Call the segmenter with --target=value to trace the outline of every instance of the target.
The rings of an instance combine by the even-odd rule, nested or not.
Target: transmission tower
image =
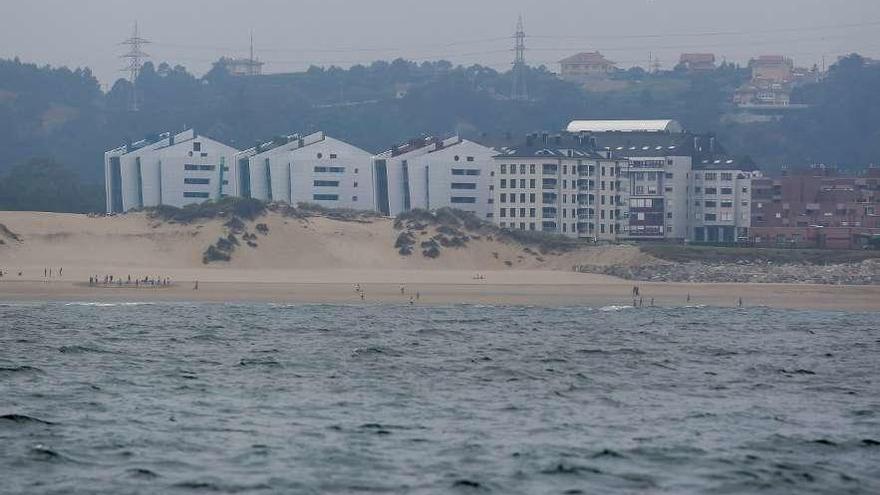
[[[123,45],[127,45],[129,49],[121,58],[128,60],[128,65],[122,70],[129,73],[129,79],[131,86],[131,93],[129,107],[130,111],[137,112],[140,108],[139,99],[139,95],[137,87],[137,82],[144,60],[149,58],[150,56],[142,50],[143,45],[149,44],[151,42],[140,37],[137,21],[135,22],[132,36],[121,43]]]
[[[528,100],[528,96],[526,78],[527,67],[525,61],[525,34],[523,24],[522,16],[520,15],[518,20],[516,32],[514,36],[515,44],[514,50],[515,54],[515,59],[513,63],[513,84],[511,96],[514,100],[524,101]]]

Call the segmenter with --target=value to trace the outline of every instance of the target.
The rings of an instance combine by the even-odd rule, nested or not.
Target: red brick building
[[[822,166],[815,166],[808,169],[791,170],[777,178],[766,177],[753,180],[752,190],[752,216],[750,240],[758,246],[783,246],[840,249],[856,249],[865,245],[872,236],[880,236],[880,168],[871,168],[856,176],[839,176],[836,169]]]

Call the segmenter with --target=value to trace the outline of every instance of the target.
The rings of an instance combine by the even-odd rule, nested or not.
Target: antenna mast
[[[140,37],[138,25],[136,20],[132,36],[120,44],[129,46],[129,50],[121,57],[128,60],[128,65],[122,70],[129,73],[129,79],[131,86],[131,96],[129,106],[130,111],[135,112],[139,111],[140,107],[139,96],[137,88],[137,82],[144,59],[148,59],[150,56],[142,50],[142,46],[150,43],[150,41]]]
[[[515,59],[513,63],[513,85],[511,97],[515,100],[524,101],[528,100],[528,95],[526,81],[526,75],[527,67],[525,61],[525,35],[522,17],[520,14],[518,21],[516,32],[514,36],[515,44]]]

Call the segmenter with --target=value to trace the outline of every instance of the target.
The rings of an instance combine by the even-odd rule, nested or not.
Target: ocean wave
[[[633,309],[636,307],[629,305],[610,305],[599,308],[599,311],[608,312],[614,312],[621,311],[629,309]]]
[[[103,302],[72,302],[63,304],[66,306],[98,307],[118,307],[141,306],[148,306],[153,305],[156,303],[146,302],[119,302],[115,303]]]

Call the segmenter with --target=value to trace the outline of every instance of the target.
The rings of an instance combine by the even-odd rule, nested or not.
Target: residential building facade
[[[559,62],[560,66],[560,75],[563,80],[579,83],[584,83],[596,78],[605,78],[617,70],[616,64],[605,58],[600,52],[582,52],[564,59]]]
[[[373,172],[377,210],[382,214],[393,216],[417,208],[434,210],[445,207],[449,207],[471,212],[481,219],[491,219],[493,215],[493,175],[495,150],[455,136],[445,139],[430,137],[414,139],[373,157]]]
[[[375,210],[374,190],[371,155],[365,151],[342,141],[327,136],[321,131],[304,136],[296,135],[281,137],[237,154],[235,160],[241,186],[235,192],[237,196],[250,197],[266,201],[279,201],[291,204],[312,203],[331,208],[348,208],[366,210]]]
[[[230,168],[237,150],[227,145],[197,134],[193,129],[176,134],[166,133],[118,148],[105,153],[105,170],[106,208],[108,213],[121,213],[135,209],[165,205],[180,207],[232,194],[237,186],[237,181]]]

